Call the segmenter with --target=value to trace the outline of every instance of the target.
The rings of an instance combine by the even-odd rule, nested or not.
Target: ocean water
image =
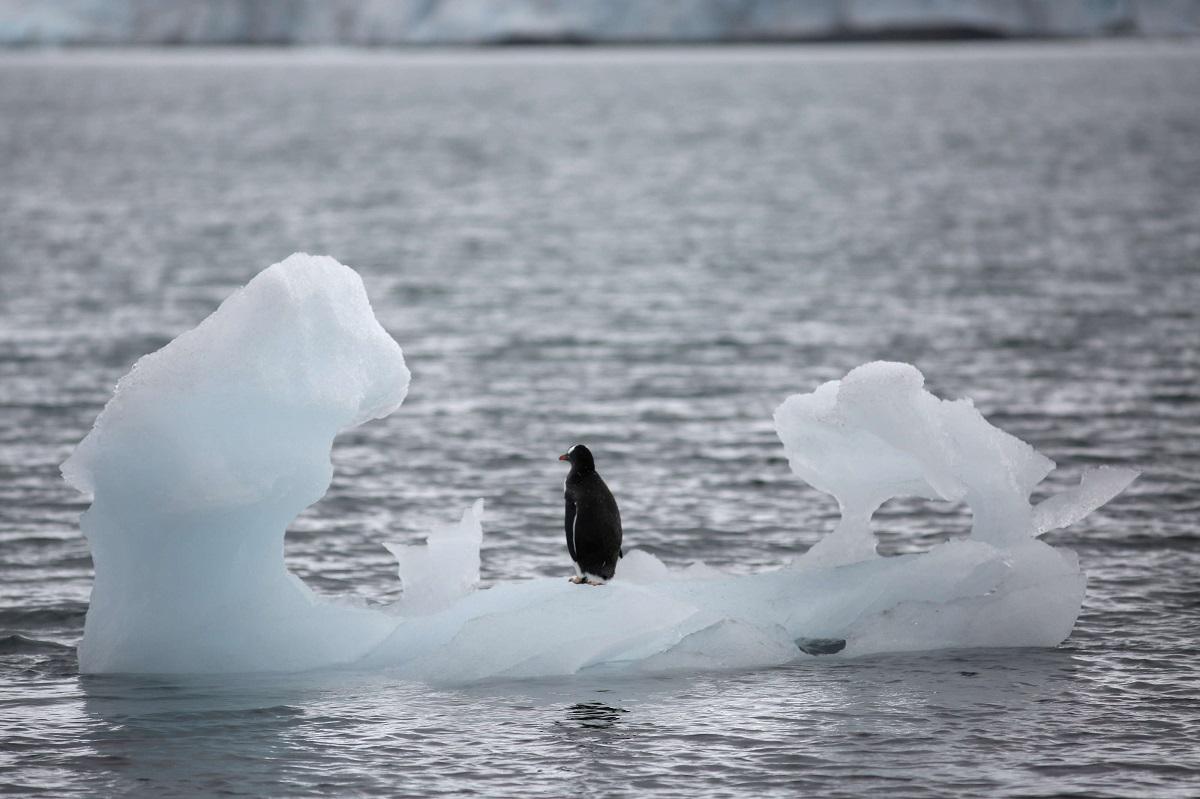
[[[54,796],[521,794],[1192,796],[1200,793],[1200,488],[1200,45],[1179,43],[431,52],[126,51],[0,54],[0,790]],[[1077,550],[1090,582],[1076,631],[1060,648],[821,659],[774,670],[652,679],[577,679],[433,688],[366,671],[218,678],[80,676],[76,662],[92,568],[77,522],[88,501],[63,484],[57,470],[133,361],[194,325],[255,272],[297,250],[331,254],[362,272],[378,317],[404,348],[414,383],[401,411],[338,439],[332,490],[288,530],[287,563],[317,591],[388,603],[399,595],[394,565],[381,541],[411,539],[485,497],[484,581],[570,573],[561,531],[561,450],[586,441],[622,506],[627,542],[679,567],[697,559],[737,572],[778,566],[813,544],[837,517],[834,503],[790,475],[770,420],[778,402],[873,358],[913,361],[941,396],[971,396],[988,418],[1057,460],[1056,487],[1098,462],[1140,467],[1144,474],[1123,496],[1049,541]],[[895,500],[875,517],[883,554],[922,551],[970,526],[962,506]]]

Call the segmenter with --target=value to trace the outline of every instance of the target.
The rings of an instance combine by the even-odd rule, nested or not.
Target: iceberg
[[[968,400],[942,400],[926,391],[921,373],[909,364],[876,362],[783,402],[774,419],[792,471],[838,501],[842,520],[814,547],[778,569],[737,577],[701,564],[673,570],[645,551],[629,551],[609,585],[583,589],[562,579],[539,578],[478,588],[484,502],[477,502],[421,545],[385,545],[395,556],[404,596],[393,607],[367,609],[318,596],[284,566],[283,543],[287,524],[326,492],[332,476],[330,449],[338,432],[389,414],[403,403],[410,377],[401,349],[376,320],[359,275],[331,258],[296,254],[260,273],[196,327],[136,363],[62,469],[67,482],[93,497],[80,522],[95,562],[95,580],[79,653],[82,672],[286,672],[333,667],[387,669],[406,679],[454,683],[595,673],[663,673],[768,667],[808,658],[969,647],[1055,646],[1070,636],[1087,584],[1074,553],[1038,540],[1048,530],[1074,523],[1115,496],[1137,476],[1132,469],[1102,468],[1085,473],[1080,484],[1032,506],[1028,497],[1055,465],[1029,445],[989,424]],[[881,504],[898,495],[967,503],[975,519],[970,534],[918,554],[882,558],[875,551],[870,517]]]
[[[121,381],[92,429],[61,468],[68,483],[94,496],[81,521],[95,565],[95,578],[79,655],[84,672],[180,672],[296,670],[355,660],[390,633],[391,621],[379,614],[323,602],[284,566],[284,531],[293,518],[324,495],[332,477],[330,453],[334,436],[341,430],[392,412],[404,399],[410,377],[399,346],[376,322],[360,277],[332,259],[296,255],[263,271],[196,327],[138,361]]]

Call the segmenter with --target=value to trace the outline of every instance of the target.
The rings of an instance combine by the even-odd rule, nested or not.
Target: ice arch
[[[395,411],[405,396],[410,376],[399,347],[377,323],[357,273],[331,259],[297,254],[263,271],[197,327],[137,362],[62,470],[69,483],[95,497],[80,523],[93,553],[96,575],[79,658],[84,672],[186,672],[289,671],[329,666],[384,667],[417,679],[452,681],[561,675],[584,671],[662,671],[765,666],[805,657],[798,640],[817,637],[845,639],[845,654],[974,646],[1049,646],[1069,635],[1082,601],[1085,580],[1072,553],[1044,545],[1035,535],[1077,520],[1121,490],[1135,475],[1127,469],[1090,472],[1079,487],[1030,508],[1028,494],[1054,465],[1030,447],[993,427],[965,400],[946,402],[926,393],[918,370],[905,364],[871,363],[811,393],[790,397],[776,412],[776,425],[795,473],[838,499],[845,515],[837,530],[787,568],[737,578],[700,566],[673,572],[645,553],[631,552],[606,588],[580,588],[552,578],[513,582],[477,591],[483,504],[477,503],[457,523],[433,532],[425,548],[393,547],[406,596],[393,613],[349,607],[316,596],[284,567],[283,538],[287,523],[329,488],[331,441],[340,430]],[[868,525],[872,512],[891,496],[907,495],[966,499],[977,517],[972,535],[921,555],[881,558],[874,553]]]
[[[836,498],[842,515],[836,528],[805,555],[808,564],[832,566],[873,557],[875,544],[869,519],[886,500],[902,496],[966,502],[973,514],[971,538],[1000,547],[1019,545],[1024,539],[1076,521],[1123,490],[1136,475],[1132,470],[1103,468],[1085,473],[1083,485],[1031,508],[1029,497],[1035,487],[1055,468],[1054,462],[1023,441],[989,424],[969,399],[941,400],[924,389],[924,377],[912,364],[877,362],[857,367],[840,380],[827,382],[811,393],[792,395],[775,411],[775,424],[793,472],[812,485]]]

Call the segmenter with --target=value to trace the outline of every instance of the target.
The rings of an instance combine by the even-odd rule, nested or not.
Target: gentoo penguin
[[[565,509],[565,531],[568,551],[576,566],[577,574],[571,582],[598,585],[613,577],[618,559],[622,556],[622,527],[617,503],[604,481],[596,471],[592,453],[584,445],[576,444],[558,459],[571,463],[571,469],[564,483]]]

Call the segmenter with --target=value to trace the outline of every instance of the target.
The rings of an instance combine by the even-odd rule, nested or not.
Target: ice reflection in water
[[[573,722],[582,727],[599,728],[608,728],[614,726],[628,710],[610,706],[598,701],[593,701],[574,704],[568,708],[566,715],[568,721]]]

